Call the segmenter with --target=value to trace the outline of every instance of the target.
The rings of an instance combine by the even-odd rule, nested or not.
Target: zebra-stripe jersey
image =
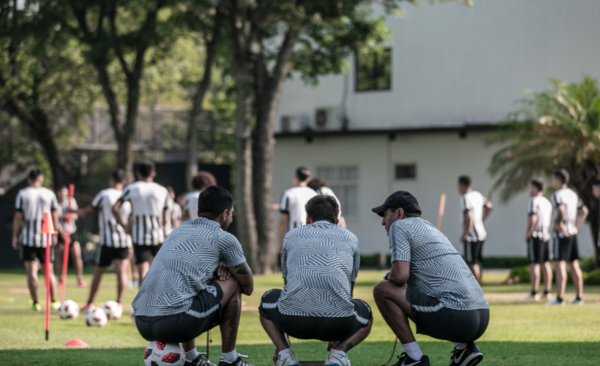
[[[319,195],[331,196],[332,197],[337,201],[339,208],[339,213],[338,218],[342,216],[342,208],[341,203],[331,188],[324,186],[316,190],[316,192]]]
[[[194,220],[189,220],[171,232],[160,249],[143,281],[138,293],[132,303],[136,316],[164,316],[187,312],[190,308],[194,297],[206,289],[208,284],[213,280],[213,273],[222,261],[226,267],[233,267],[246,262],[240,242],[233,235],[223,230],[217,222],[202,217]]]
[[[563,218],[563,222],[570,237],[578,234],[578,229],[576,225],[578,216],[578,210],[584,206],[582,202],[574,191],[568,188],[558,190],[552,194],[551,199],[552,205],[556,208],[555,215],[557,214],[559,205],[565,205],[565,213]],[[555,227],[554,230],[558,232],[558,237],[564,237],[564,234]]]
[[[307,216],[305,208],[307,202],[317,194],[314,190],[305,186],[303,187],[293,187],[285,191],[282,196],[280,211],[289,215],[288,220],[288,231],[305,225]]]
[[[165,239],[163,217],[163,211],[168,209],[168,200],[169,198],[167,189],[156,183],[152,182],[138,181],[127,186],[123,191],[122,196],[118,199],[123,202],[130,202],[132,207],[132,213],[131,217],[132,223],[132,240],[135,245],[161,245]]]
[[[455,249],[447,238],[429,222],[417,217],[412,217],[395,221],[390,228],[389,238],[391,257],[392,262],[401,261],[410,262],[410,272],[407,285],[418,289],[421,293],[438,299],[442,307],[458,310],[465,310],[488,309],[489,305],[480,286],[459,253]]]
[[[78,205],[75,199],[70,197],[66,197],[68,198],[62,202],[58,202],[57,212],[59,216],[64,216],[68,214],[69,200],[71,203],[71,209],[78,210]],[[69,225],[68,232],[71,234],[75,233],[77,228],[76,225],[76,221],[72,216]],[[67,218],[59,218],[59,222],[65,231],[67,231]]]
[[[528,215],[537,215],[537,222],[531,237],[538,238],[543,241],[548,241],[551,239],[551,235],[550,231],[552,223],[552,211],[553,211],[551,202],[546,198],[542,196],[531,197],[528,206]]]
[[[188,193],[187,193],[184,199],[184,205],[183,209],[187,211],[187,220],[192,220],[198,218],[198,201],[201,191],[193,191]]]
[[[125,230],[117,223],[111,209],[121,196],[123,191],[112,188],[108,188],[103,190],[96,195],[91,204],[92,207],[95,208],[98,214],[99,236],[99,244],[105,246],[118,248],[131,247],[131,237],[125,233]],[[129,202],[124,202],[119,209],[122,220],[126,223],[131,213],[131,206]]]
[[[475,191],[470,191],[461,197],[460,205],[461,209],[461,225],[464,231],[465,222],[464,217],[465,212],[470,211],[472,212],[472,221],[468,232],[467,241],[470,242],[485,241],[487,234],[483,221],[483,215],[484,207],[488,200],[479,192]]]
[[[283,314],[297,316],[326,317],[347,317],[355,315],[354,306],[352,302],[351,283],[356,281],[360,264],[360,256],[358,240],[355,235],[346,229],[326,221],[319,221],[290,231],[285,237],[281,257],[282,276],[287,280],[278,303],[278,310]]]
[[[41,234],[42,224],[45,212],[50,212],[58,210],[58,204],[56,196],[51,190],[43,187],[28,187],[19,191],[17,195],[15,209],[23,213],[23,219],[19,235],[19,244],[32,247],[46,247],[48,236],[47,234]]]

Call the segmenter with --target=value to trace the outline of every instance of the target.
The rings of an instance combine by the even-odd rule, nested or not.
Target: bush
[[[600,285],[600,269],[597,269],[587,273],[584,273],[584,280],[585,284],[590,285]]]
[[[529,283],[530,281],[530,270],[529,266],[517,266],[519,267],[515,267],[511,268],[508,281],[510,283]]]
[[[594,269],[595,264],[593,258],[587,258],[581,261],[581,265],[582,273],[584,284],[589,285],[600,285],[600,269]],[[530,269],[528,265],[526,266],[520,266],[512,267],[509,274],[508,283],[530,283]],[[568,283],[572,282],[571,272],[567,268],[568,279]],[[552,268],[554,269],[553,263],[551,263]]]

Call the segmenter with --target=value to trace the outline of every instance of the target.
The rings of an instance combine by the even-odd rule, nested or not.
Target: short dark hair
[[[323,187],[328,187],[328,186],[327,182],[324,179],[316,177],[314,178],[312,178],[307,185],[310,189],[311,188],[316,191],[322,188]]]
[[[560,180],[561,180],[562,183],[565,184],[569,183],[570,177],[570,176],[569,172],[565,169],[558,169],[553,172],[553,176]]]
[[[64,184],[60,184],[57,189],[57,191],[63,190],[64,189],[68,189],[68,186]]]
[[[539,178],[535,178],[530,180],[530,185],[534,186],[535,187],[540,191],[543,191],[545,187],[545,182],[543,179]]]
[[[126,175],[124,170],[122,169],[116,169],[111,175],[111,180],[112,178],[114,182],[121,183],[125,182],[125,177]]]
[[[225,188],[216,185],[214,186],[210,186],[206,188],[199,194],[198,205],[198,216],[205,216],[211,219],[217,218],[223,211],[232,209],[234,200],[232,194]]]
[[[466,175],[463,175],[458,178],[459,185],[460,184],[461,184],[467,187],[471,187],[471,177]]]
[[[170,186],[167,186],[165,187],[169,193],[175,193],[174,189]]]
[[[305,207],[307,213],[311,218],[313,222],[325,220],[330,222],[335,223],[339,216],[340,209],[338,204],[335,198],[331,196],[323,195],[317,195],[308,201]]]
[[[217,182],[213,174],[210,173],[206,171],[198,171],[197,173],[192,179],[191,186],[196,190],[202,190],[210,186],[218,185],[217,184]]]
[[[32,169],[31,169],[28,175],[28,179],[32,181],[34,181],[38,179],[39,177],[44,175],[42,171],[40,169],[34,168]]]
[[[593,184],[595,186],[600,186],[600,179],[596,179]]]
[[[149,160],[144,160],[138,167],[138,171],[139,175],[143,178],[147,178],[151,176],[155,171],[155,165],[153,161]]]
[[[299,181],[303,182],[310,178],[311,177],[311,173],[310,170],[303,166],[301,166],[297,168],[295,174]]]

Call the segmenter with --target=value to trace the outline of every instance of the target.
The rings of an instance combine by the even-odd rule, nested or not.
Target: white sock
[[[333,349],[330,351],[338,354],[338,355],[347,357],[347,354],[344,352],[339,350]]]
[[[196,348],[193,348],[192,350],[185,352],[185,356],[186,360],[191,361],[198,357],[199,353]]]
[[[291,348],[288,348],[283,350],[279,352],[278,351],[278,355],[280,359],[283,359],[284,356],[289,353],[293,351],[292,350]]]
[[[465,349],[467,347],[467,343],[461,343],[453,342],[453,345],[454,343],[456,349],[461,350]]]
[[[237,353],[235,348],[233,351],[226,353],[222,353],[221,355],[224,359],[226,361],[230,363],[233,363],[238,358]]]
[[[403,347],[408,356],[412,359],[416,361],[422,360],[421,359],[423,355],[423,354],[417,342],[416,341],[411,343],[406,344],[402,344]]]

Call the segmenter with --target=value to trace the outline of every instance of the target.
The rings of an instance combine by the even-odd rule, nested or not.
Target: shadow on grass
[[[478,343],[485,357],[482,365],[521,365],[528,366],[596,365],[600,364],[600,357],[598,351],[598,343],[592,342],[515,342],[483,341]],[[0,351],[0,364],[13,366],[20,365],[125,365],[143,365],[143,348],[81,349],[65,349],[35,350],[10,350]],[[393,347],[393,342],[366,342],[351,351],[349,355],[354,366],[372,366],[381,365],[388,359]],[[273,366],[272,357],[275,346],[262,344],[259,345],[237,345],[237,351],[251,355],[248,361],[257,366]],[[432,365],[440,366],[449,364],[452,346],[449,342],[420,342],[423,352],[429,356]],[[321,342],[297,342],[292,345],[300,360],[324,360],[326,353],[326,344]],[[216,345],[210,349],[213,362],[218,360],[220,349]],[[198,342],[198,350],[203,351],[202,342]],[[402,352],[402,348],[396,349],[396,356]],[[394,357],[392,364],[398,360]]]

